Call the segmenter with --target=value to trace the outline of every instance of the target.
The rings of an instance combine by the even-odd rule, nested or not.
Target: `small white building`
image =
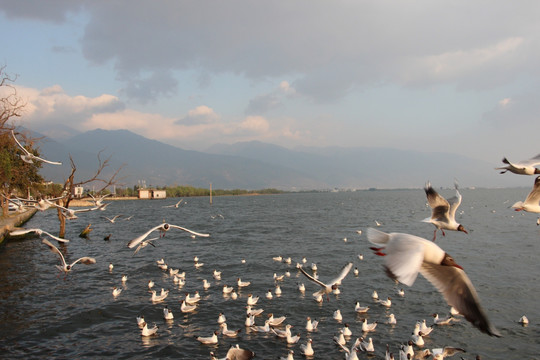
[[[166,190],[161,190],[145,188],[143,189],[139,189],[138,192],[138,198],[141,199],[165,199],[166,197]]]
[[[84,193],[84,187],[82,186],[75,186],[72,191],[72,194],[74,198],[82,198]]]

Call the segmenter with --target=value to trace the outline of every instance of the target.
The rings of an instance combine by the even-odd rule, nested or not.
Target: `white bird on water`
[[[377,326],[377,322],[368,323],[367,319],[365,317],[362,323],[362,331],[364,332],[368,332],[375,331],[375,329]]]
[[[145,233],[133,239],[127,244],[128,248],[132,248],[136,246],[147,237],[151,232],[158,230],[163,234],[172,228],[179,229],[194,235],[204,237],[209,237],[209,234],[201,233],[196,232],[183,227],[166,223],[164,223],[154,227]]]
[[[456,222],[455,217],[456,210],[461,205],[462,197],[459,192],[457,182],[454,183],[456,192],[455,196],[447,200],[435,191],[429,182],[428,182],[424,188],[430,208],[431,206],[432,212],[432,216],[421,221],[431,223],[435,226],[433,241],[435,241],[437,229],[440,229],[444,237],[445,235],[444,230],[460,231],[469,234],[462,225]]]
[[[347,275],[353,266],[352,262],[345,265],[341,270],[337,277],[331,280],[327,283],[322,282],[309,274],[301,267],[299,268],[302,273],[310,280],[321,287],[321,289],[312,295],[316,297],[320,295],[326,294],[328,302],[329,300],[329,294],[336,288]]]
[[[165,306],[163,310],[164,319],[166,320],[170,320],[174,319],[174,315],[173,315],[172,311],[169,310],[167,306]]]
[[[79,262],[86,265],[95,264],[96,260],[90,257],[82,257],[76,260],[70,264],[67,264],[63,255],[58,248],[57,248],[51,243],[46,239],[42,239],[42,243],[48,246],[51,251],[59,256],[62,265],[55,265],[57,269],[67,274],[67,273],[71,271],[74,265]]]
[[[216,331],[209,337],[195,336],[195,339],[200,342],[200,343],[209,345],[218,343],[218,336],[217,338],[218,332]]]
[[[18,236],[33,232],[37,234],[38,236],[42,236],[44,234],[57,241],[65,243],[69,242],[69,240],[67,239],[63,239],[53,235],[45,231],[38,228],[34,228],[30,229],[21,229],[15,230],[10,232],[10,236]]]
[[[163,293],[163,289],[162,288],[162,293],[159,295],[158,296],[156,290],[150,290],[151,294],[152,292],[151,301],[154,302],[160,302],[164,300],[168,295],[168,291],[164,292]]]
[[[301,352],[302,350],[303,355],[308,356],[312,356],[314,355],[314,351],[312,347],[312,339],[310,338],[308,338],[306,344],[301,344],[300,346]]]
[[[214,352],[210,352],[211,358],[211,360],[248,360],[252,359],[255,355],[255,353],[249,350],[240,348],[238,344],[235,345],[237,346],[231,346],[228,351],[225,357],[226,358],[219,359],[216,357]]]
[[[115,299],[118,295],[119,296],[122,291],[122,289],[120,288],[114,287],[112,293],[113,297],[115,297]]]
[[[306,325],[305,329],[309,332],[315,331],[318,325],[318,321],[314,320],[313,320],[309,317],[307,317]]]
[[[32,165],[34,161],[39,161],[54,165],[62,165],[62,163],[60,162],[50,161],[37,156],[29,152],[17,139],[13,130],[11,130],[11,133],[15,141],[18,146],[23,152],[20,156],[23,161]]]
[[[469,321],[481,331],[493,336],[501,336],[498,332],[490,323],[482,308],[476,291],[470,280],[462,268],[455,262],[453,258],[433,242],[413,235],[401,233],[386,233],[370,228],[368,232],[368,240],[377,246],[371,248],[378,255],[384,256],[387,275],[411,287],[419,272],[441,292],[449,305],[454,307]]]
[[[154,324],[155,325],[151,328],[148,328],[147,322],[146,324],[145,322],[141,332],[141,335],[144,337],[152,336],[157,334],[158,326]]]
[[[521,175],[531,175],[540,174],[540,169],[535,167],[540,165],[540,153],[534,157],[527,160],[523,160],[517,163],[511,163],[506,157],[502,159],[503,163],[507,164],[507,166],[495,168],[497,170],[504,170],[499,173],[503,174],[509,171],[516,174]]]

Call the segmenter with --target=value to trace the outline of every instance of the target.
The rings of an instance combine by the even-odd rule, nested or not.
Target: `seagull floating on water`
[[[497,170],[504,170],[499,173],[503,174],[509,171],[516,174],[521,175],[529,175],[540,174],[540,169],[536,168],[536,166],[540,165],[540,153],[534,157],[527,160],[523,160],[517,163],[511,163],[505,156],[502,160],[503,163],[507,164],[507,166],[495,168]]]
[[[163,223],[151,229],[145,233],[133,239],[127,244],[128,248],[132,248],[136,246],[147,237],[151,232],[158,230],[163,233],[166,232],[172,228],[179,229],[197,236],[205,237],[209,237],[209,234],[201,233],[196,232],[179,226],[166,223]]]
[[[370,248],[378,255],[385,256],[385,266],[387,275],[411,287],[419,272],[441,292],[449,305],[454,307],[469,321],[481,331],[493,336],[501,336],[497,330],[491,325],[481,306],[476,290],[464,270],[455,262],[453,258],[433,242],[413,235],[402,233],[386,233],[370,228],[368,232],[368,240],[378,246]],[[386,253],[381,252],[386,249]]]
[[[307,317],[306,326],[306,331],[311,332],[316,330],[318,325],[318,321],[314,320],[313,320],[309,317]]]
[[[244,349],[240,348],[238,344],[235,345],[237,346],[231,346],[228,351],[224,359],[218,359],[213,352],[210,353],[211,357],[211,360],[248,360],[252,359],[255,355],[255,353],[249,350]]]
[[[218,332],[216,331],[209,337],[195,336],[195,339],[201,343],[206,345],[217,344],[218,342],[218,336],[217,338]]]
[[[155,325],[151,328],[148,328],[147,323],[144,323],[144,325],[141,332],[141,335],[144,337],[152,336],[157,334],[158,326],[154,324]]]
[[[455,217],[456,210],[461,205],[462,197],[459,192],[457,182],[455,184],[456,196],[453,197],[447,200],[435,191],[429,182],[428,182],[424,188],[429,205],[432,209],[432,216],[421,221],[431,223],[436,227],[434,233],[433,240],[435,242],[437,230],[440,229],[444,237],[445,235],[444,230],[460,231],[469,234],[462,225],[456,222]]]

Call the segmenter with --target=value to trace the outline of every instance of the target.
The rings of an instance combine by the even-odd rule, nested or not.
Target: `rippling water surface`
[[[179,199],[112,201],[106,212],[82,213],[79,218],[68,222],[67,237],[72,241],[61,248],[70,261],[82,256],[94,256],[98,263],[88,266],[78,264],[65,280],[54,267],[58,259],[36,238],[9,241],[0,251],[0,358],[163,358],[208,359],[211,350],[223,358],[229,346],[236,343],[255,352],[259,359],[276,359],[293,349],[297,359],[302,359],[299,345],[312,337],[316,359],[343,359],[345,354],[333,344],[332,338],[346,322],[353,331],[352,341],[361,335],[361,317],[354,310],[355,302],[369,306],[368,321],[379,321],[376,331],[368,334],[373,340],[376,350],[374,358],[384,358],[385,344],[397,355],[399,343],[407,342],[417,320],[425,319],[431,324],[431,313],[447,314],[449,309],[441,295],[422,276],[400,297],[396,292],[401,288],[384,275],[381,258],[371,254],[364,230],[380,221],[382,231],[410,233],[431,239],[434,227],[420,221],[430,215],[423,190],[367,191],[350,193],[294,194],[265,196],[217,197],[211,206],[207,198],[186,198],[179,208],[164,208]],[[540,359],[540,267],[539,263],[540,231],[534,214],[513,212],[508,206],[526,196],[527,189],[484,190],[464,190],[459,220],[469,231],[469,235],[449,231],[444,239],[439,232],[437,243],[462,265],[475,285],[488,316],[504,337],[497,339],[481,333],[463,319],[452,326],[438,326],[426,340],[426,348],[457,346],[467,350],[463,357],[471,360],[478,353],[485,359]],[[262,326],[268,313],[287,317],[285,323],[293,325],[293,332],[301,334],[300,344],[291,345],[273,335],[255,333],[244,327],[246,298],[251,293],[260,297],[257,307],[266,310],[255,322]],[[316,262],[321,280],[333,278],[343,265],[351,260],[361,273],[357,277],[351,272],[343,282],[340,295],[332,295],[329,302],[316,303],[311,294],[318,289],[294,267],[305,255],[308,265]],[[135,255],[125,243],[164,221],[197,231],[210,233],[212,237],[192,239],[187,233],[172,229],[156,243],[157,247],[148,246]],[[220,312],[226,315],[229,329],[243,328],[237,339],[220,337],[218,346],[200,345],[193,336],[208,336],[218,328],[217,319]],[[58,233],[56,210],[36,214],[25,226]],[[164,257],[168,265],[186,272],[186,284],[181,288],[173,284],[172,277],[157,267],[156,260]],[[202,297],[196,313],[183,314],[180,310],[180,300],[198,290]],[[158,336],[142,338],[135,317],[143,314],[147,322],[159,325]],[[222,293],[223,284],[235,285],[238,277],[251,282],[250,286],[240,290],[238,299],[234,300]],[[146,284],[153,279],[157,289],[171,289],[168,298],[163,303],[152,303]],[[269,289],[274,290],[273,273],[280,274],[291,272],[281,283],[282,295],[269,300],[264,297]],[[392,307],[387,309],[372,300],[371,295],[375,289],[381,298],[392,297]],[[307,315],[320,321],[317,331],[309,334],[305,329]],[[113,225],[99,216],[134,215],[129,222],[120,218]],[[78,234],[90,222],[93,229],[90,239],[79,238]],[[165,304],[173,311],[175,319],[166,322],[161,314]],[[273,261],[272,256],[292,257],[292,265]],[[398,323],[393,326],[384,323],[389,313],[394,313]],[[531,320],[529,326],[523,327],[517,321],[524,313]],[[343,322],[339,323],[331,317],[336,309],[342,310]],[[215,281],[212,276],[214,269],[222,271],[222,281]],[[296,289],[299,282],[305,283],[307,289],[304,295]],[[124,288],[116,299],[112,295],[113,286]],[[193,259],[196,255],[205,266],[195,269]],[[213,285],[207,291],[202,288],[203,278]],[[123,273],[129,277],[124,286],[121,281]],[[444,196],[452,196],[454,191],[441,191]],[[112,273],[108,269],[109,263],[115,264]],[[110,233],[110,241],[102,240]]]

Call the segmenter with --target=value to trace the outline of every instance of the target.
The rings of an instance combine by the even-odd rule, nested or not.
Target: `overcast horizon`
[[[27,101],[25,114],[15,123],[47,134],[47,128],[60,135],[61,125],[81,131],[96,129],[128,129],[143,136],[186,149],[204,151],[213,144],[256,140],[291,148],[302,146],[385,147],[411,150],[455,153],[499,165],[503,155],[516,162],[534,156],[540,151],[533,135],[540,133],[540,105],[537,101],[540,25],[536,18],[540,4],[533,1],[510,3],[502,1],[416,1],[399,3],[387,1],[281,1],[256,3],[249,1],[200,2],[140,1],[91,2],[58,0],[16,2],[0,0],[0,28],[5,35],[1,60],[6,73],[16,77],[17,94]]]

